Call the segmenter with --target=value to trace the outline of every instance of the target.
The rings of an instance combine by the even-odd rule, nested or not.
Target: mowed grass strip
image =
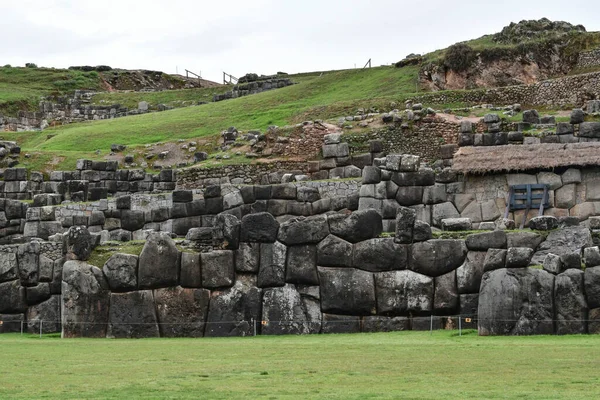
[[[298,398],[302,399],[323,398],[348,399],[385,398],[427,399],[464,398],[591,399],[600,398],[600,379],[597,372],[600,367],[600,336],[479,337],[472,331],[460,337],[454,331],[438,331],[431,335],[427,332],[407,332],[343,335],[285,336],[230,338],[117,340],[40,338],[6,334],[0,336],[2,375],[0,382],[0,398],[22,399],[57,398],[65,399],[98,398],[107,399],[140,398],[149,399]]]
[[[235,126],[239,129],[265,129],[270,125],[285,125],[309,119],[333,117],[355,112],[357,107],[365,107],[382,102],[389,106],[390,99],[415,90],[417,67],[396,68],[392,67],[378,67],[364,70],[347,70],[299,77],[297,85],[235,99],[193,107],[187,107],[168,111],[86,123],[75,124],[45,130],[34,135],[17,133],[4,135],[7,139],[19,141],[26,150],[85,151],[105,150],[113,143],[135,145],[217,135],[229,126]]]

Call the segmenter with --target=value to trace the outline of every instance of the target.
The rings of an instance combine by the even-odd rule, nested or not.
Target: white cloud
[[[39,65],[61,67],[105,64],[115,67],[152,69],[175,72],[176,67],[202,71],[204,78],[219,80],[223,70],[238,76],[247,72],[272,73],[279,71],[293,72],[360,67],[371,57],[375,65],[392,63],[411,53],[423,53],[499,30],[512,21],[545,17],[584,25],[590,30],[600,30],[600,3],[576,0],[568,2],[533,0],[527,2],[507,0],[501,4],[471,1],[452,2],[437,0],[425,2],[388,0],[362,1],[314,0],[296,1],[255,0],[251,1],[231,0],[224,2],[189,0],[78,0],[2,0],[0,34],[3,39],[1,64],[22,65],[26,62],[35,62]]]

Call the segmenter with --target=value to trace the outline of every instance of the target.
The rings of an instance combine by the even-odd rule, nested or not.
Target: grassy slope
[[[302,77],[299,84],[261,94],[210,104],[124,118],[71,125],[46,130],[40,133],[7,133],[5,137],[19,142],[25,150],[76,151],[89,151],[108,149],[112,143],[135,145],[185,138],[193,138],[214,135],[231,125],[241,129],[265,129],[270,125],[283,125],[301,121],[309,115],[313,118],[328,117],[352,113],[359,107],[385,102],[414,90],[417,70],[413,67],[409,68],[378,67],[367,70],[350,70],[326,73],[322,76],[310,75]]]
[[[3,371],[0,386],[0,397],[15,399],[40,398],[94,398],[113,399],[136,398],[152,399],[175,398],[203,399],[244,398],[329,398],[352,399],[379,398],[449,399],[464,398],[590,399],[600,397],[599,356],[600,336],[477,337],[474,332],[458,337],[456,332],[439,331],[430,336],[429,332],[401,332],[397,333],[233,338],[112,340],[94,339],[64,340],[53,338],[22,337],[13,334],[0,335]]]
[[[60,93],[76,89],[87,89],[96,90],[100,88],[100,80],[97,72],[87,72],[48,68],[36,68],[6,67],[0,67],[0,113],[5,112],[14,112],[14,108],[23,105],[29,105],[35,107],[39,103],[40,97],[55,93]]]
[[[231,90],[231,87],[225,86],[216,86],[218,87],[193,89],[168,90],[153,92],[104,92],[96,94],[92,98],[92,103],[97,105],[118,104],[131,108],[137,108],[140,101],[147,101],[152,108],[158,104],[165,104],[174,107],[179,107],[200,101],[205,102],[211,102],[214,94],[220,94]]]

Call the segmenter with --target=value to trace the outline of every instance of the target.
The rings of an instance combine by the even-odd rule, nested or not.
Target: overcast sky
[[[371,57],[374,65],[390,64],[411,53],[425,53],[462,41],[497,32],[512,21],[545,17],[583,25],[590,31],[600,31],[600,2],[587,0],[556,1],[552,0],[505,0],[501,2],[470,1],[334,0],[229,0],[225,1],[179,0],[0,0],[0,36],[2,40],[0,64],[23,65],[27,62],[49,67],[67,67],[73,65],[108,65],[121,68],[162,70],[169,73],[182,72],[185,68],[202,73],[204,78],[221,82],[222,70],[239,77],[248,72],[267,74],[283,71],[288,73],[360,67]]]

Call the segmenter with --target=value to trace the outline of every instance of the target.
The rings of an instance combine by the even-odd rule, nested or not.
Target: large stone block
[[[105,337],[109,320],[109,303],[110,293],[108,285],[101,270],[82,261],[71,260],[65,263],[62,270],[62,337],[66,338],[77,337]]]
[[[579,136],[581,137],[594,138],[600,138],[600,122],[582,122],[579,127]]]
[[[443,203],[435,204],[432,207],[432,219],[433,225],[437,227],[441,227],[441,221],[445,219],[452,218],[459,218],[460,216],[454,205],[450,202]]]
[[[408,265],[408,257],[409,245],[404,245],[395,243],[393,238],[377,238],[370,239],[356,243],[353,247],[353,260],[352,265],[353,267],[372,272],[380,272],[385,271],[406,269]]]
[[[262,243],[260,246],[260,263],[257,282],[257,285],[262,288],[267,287],[274,287],[283,286],[285,283],[285,272],[287,252],[287,247],[283,244],[279,242],[273,243]]]
[[[392,174],[392,181],[399,186],[430,186],[435,184],[435,174],[433,170],[424,168],[414,172],[396,172]]]
[[[334,235],[329,235],[317,245],[317,262],[319,266],[332,267],[346,267],[352,265],[352,254],[353,248],[352,244]]]
[[[434,303],[433,308],[436,313],[441,314],[452,314],[457,310],[459,303],[459,295],[458,291],[456,271],[451,271],[449,273],[436,277],[434,281],[435,288],[434,295]]]
[[[28,308],[27,313],[27,331],[32,334],[40,334],[40,322],[41,324],[41,332],[45,334],[52,333],[61,332],[61,295],[54,295],[44,302]]]
[[[531,268],[509,269],[504,268],[485,273],[482,282],[479,297],[478,317],[479,323],[479,334],[484,336],[491,335],[516,335],[553,334],[554,304],[553,294],[554,284],[554,276],[546,271]]]
[[[344,157],[349,156],[349,147],[347,143],[340,143],[336,144],[329,144],[323,145],[322,149],[323,153],[323,158]]]
[[[262,305],[262,329],[261,334],[270,335],[293,334],[305,334],[309,333],[309,322],[305,313],[301,297],[294,285],[287,284],[282,287],[268,289],[264,290]]]
[[[422,274],[434,277],[446,274],[462,265],[467,255],[467,248],[463,240],[451,239],[436,239],[417,243],[412,245],[412,251],[410,252],[409,269]]]
[[[238,275],[234,286],[224,290],[212,292],[209,307],[205,336],[209,337],[224,336],[252,336],[254,332],[254,328],[261,319],[262,290],[256,287],[256,277],[247,275]]]
[[[588,247],[592,245],[592,240],[590,230],[582,226],[570,226],[558,230],[554,230],[549,233],[545,241],[540,244],[532,260],[532,264],[542,264],[547,254],[552,253],[561,256],[565,254],[580,253],[584,247]]]
[[[420,186],[402,186],[398,188],[396,195],[396,202],[402,206],[409,206],[423,203],[423,195],[424,187]]]
[[[20,282],[18,280],[8,281],[9,282],[0,283],[0,313],[22,313],[27,309],[25,288],[21,286]]]
[[[39,280],[39,266],[40,242],[30,242],[18,246],[17,255],[19,270],[19,277],[23,286],[35,286]]]
[[[484,268],[487,252],[477,251],[469,251],[465,261],[456,271],[458,290],[459,294],[465,294],[478,293],[484,272]]]
[[[491,232],[487,232],[469,235],[467,237],[465,241],[466,245],[469,250],[478,251],[486,251],[490,248],[507,248],[507,237],[505,231],[493,231]]]
[[[598,267],[586,268],[584,275],[585,291],[586,296],[588,305],[590,309],[596,308],[600,308],[600,266]]]
[[[588,315],[588,308],[584,293],[584,272],[580,270],[570,269],[556,276],[554,288],[554,303],[556,318],[556,334],[582,334],[587,332],[586,322]]]
[[[383,272],[374,274],[377,300],[378,314],[391,315],[423,314],[431,312],[433,305],[434,283],[432,278],[412,271],[404,270],[406,271],[395,271]]]
[[[145,244],[139,257],[138,270],[138,284],[140,289],[176,286],[178,282],[178,252],[175,243],[168,233],[164,232],[154,232],[149,235]]]
[[[110,299],[109,326],[107,336],[113,338],[135,338],[158,337],[160,336],[153,294],[151,290],[142,290],[126,293],[111,293]]]
[[[198,253],[186,252],[181,252],[181,261],[180,274],[179,281],[181,286],[188,288],[200,288],[202,285],[201,273],[200,254]]]
[[[300,217],[291,219],[280,225],[278,236],[278,240],[287,245],[310,244],[314,244],[319,242],[329,235],[329,224],[325,215],[317,215],[319,216],[307,217]]]
[[[279,228],[280,225],[271,214],[264,212],[260,212],[255,214],[249,214],[243,217],[241,223],[241,230],[240,239],[244,242],[249,242],[272,243],[276,241]]]
[[[410,319],[406,317],[396,317],[374,316],[367,316],[362,318],[362,332],[367,332],[371,333],[384,332],[405,331],[410,330]]]
[[[19,278],[19,271],[18,266],[17,257],[16,253],[8,252],[0,252],[0,282],[4,282],[14,280]]]
[[[213,289],[232,286],[235,278],[234,255],[233,251],[227,250],[218,250],[205,253],[201,253],[202,279],[202,286],[205,288]]]
[[[127,254],[115,253],[107,260],[102,269],[111,290],[118,292],[135,290],[137,287],[138,256]]]
[[[352,243],[354,243],[379,236],[383,228],[381,215],[376,211],[372,209],[367,209],[354,212],[347,216],[342,214],[333,214],[328,216],[330,232],[339,237]]]
[[[177,287],[158,289],[154,290],[154,297],[160,330],[162,337],[200,337],[204,335],[210,297],[210,291],[203,289],[183,288],[179,286]]]
[[[351,268],[326,268],[318,267],[319,274],[321,303],[321,308],[324,313],[333,313],[345,315],[372,315],[376,313],[376,305],[374,281],[371,273]]]
[[[317,270],[317,250],[316,245],[300,245],[298,246],[292,246],[288,247],[287,255],[286,274],[286,282],[290,283],[310,285],[319,285]]]

